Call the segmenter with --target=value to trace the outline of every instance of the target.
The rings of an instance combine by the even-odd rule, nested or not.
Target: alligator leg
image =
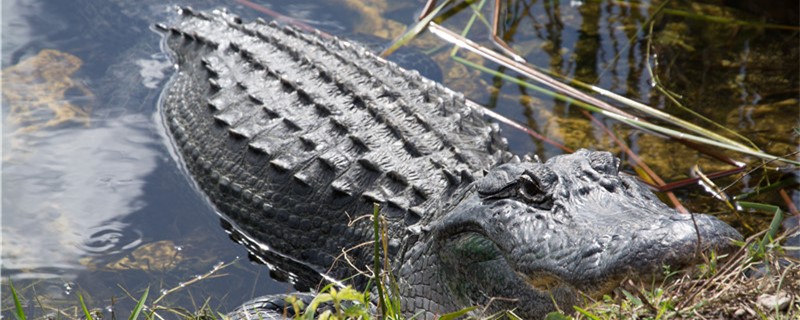
[[[495,4],[493,13],[492,32],[491,40],[502,51],[516,61],[522,63],[526,63],[526,60],[521,56],[514,52],[514,51],[502,38],[498,36],[500,20],[500,13],[502,8],[500,0],[495,0]],[[418,19],[421,20],[429,15],[433,10],[436,5],[437,0],[428,0],[422,10]]]

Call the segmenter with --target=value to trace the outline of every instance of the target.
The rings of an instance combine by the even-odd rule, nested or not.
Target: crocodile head
[[[431,224],[429,230],[411,250],[411,259],[427,259],[433,275],[417,276],[425,270],[413,270],[409,262],[400,269],[407,287],[405,297],[419,306],[412,309],[440,310],[446,312],[472,305],[488,305],[490,310],[512,309],[524,319],[536,319],[555,309],[555,303],[562,310],[572,310],[571,306],[579,301],[579,293],[597,296],[611,291],[626,277],[651,277],[659,274],[665,264],[675,269],[698,263],[697,252],[714,249],[718,252],[729,252],[735,248],[730,239],[741,239],[741,235],[731,227],[712,216],[680,214],[659,201],[647,188],[633,177],[618,172],[619,160],[609,153],[581,150],[573,154],[555,157],[544,163],[521,162],[499,165],[472,184],[461,202],[450,212]]]

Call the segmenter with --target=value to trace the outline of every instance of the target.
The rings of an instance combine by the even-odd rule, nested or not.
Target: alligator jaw
[[[696,229],[690,215],[680,214],[666,217],[665,222],[653,229],[639,231],[627,240],[615,236],[604,237],[607,241],[596,239],[584,245],[575,246],[574,256],[579,257],[577,261],[565,263],[560,261],[551,261],[550,265],[563,265],[568,266],[566,273],[555,268],[548,271],[536,268],[526,272],[525,262],[516,262],[519,269],[518,276],[534,289],[543,292],[549,292],[558,287],[566,287],[573,288],[583,294],[596,299],[610,292],[626,278],[654,277],[659,279],[662,275],[660,268],[668,267],[674,270],[702,262],[702,255],[711,250],[718,252],[729,252],[737,248],[731,240],[741,238],[736,231],[717,219],[706,215],[695,215]],[[507,259],[514,262],[510,254]],[[575,234],[589,234],[575,231]]]
[[[659,218],[646,224],[630,223],[620,220],[606,224],[596,222],[597,217],[604,215],[595,213],[584,215],[587,219],[583,227],[575,226],[570,227],[569,246],[573,252],[564,259],[554,259],[543,264],[564,267],[553,270],[559,277],[590,297],[599,297],[611,291],[625,278],[643,278],[647,280],[662,277],[665,266],[674,271],[703,261],[702,256],[712,250],[718,253],[729,253],[737,248],[732,241],[741,239],[739,233],[726,224],[713,217],[700,214],[694,214],[697,229],[690,215],[665,212],[659,214]],[[524,260],[516,262],[519,268],[525,270],[530,266],[540,265],[542,262],[531,264]],[[541,272],[535,266],[528,273]]]

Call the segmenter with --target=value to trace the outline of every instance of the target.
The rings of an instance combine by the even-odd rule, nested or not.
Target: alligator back
[[[390,222],[389,238],[400,240],[405,229],[421,220],[428,220],[446,205],[447,198],[473,174],[493,167],[505,153],[505,143],[498,138],[496,127],[487,125],[479,112],[465,105],[464,97],[412,72],[405,71],[353,44],[259,21],[243,24],[238,17],[218,11],[208,14],[182,9],[181,17],[171,26],[157,25],[165,34],[165,42],[179,69],[161,98],[166,123],[190,173],[222,214],[251,237],[282,253],[323,269],[329,267],[342,252],[372,239],[370,224],[365,221],[347,226],[355,217],[370,213],[375,202],[384,204],[382,213]],[[360,266],[370,259],[368,250],[356,249],[347,254]],[[340,277],[350,274],[348,267],[334,270],[332,275]]]

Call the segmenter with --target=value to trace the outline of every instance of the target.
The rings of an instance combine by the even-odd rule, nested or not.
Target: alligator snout
[[[614,288],[623,278],[660,277],[664,267],[674,270],[682,268],[704,261],[701,255],[713,250],[718,253],[729,253],[737,248],[732,240],[741,240],[742,236],[734,229],[720,220],[708,215],[698,214],[654,213],[652,218],[642,215],[630,214],[631,221],[621,221],[625,218],[611,220],[617,224],[605,223],[594,224],[587,220],[583,228],[576,228],[587,238],[582,238],[576,233],[575,259],[570,263],[571,267],[564,275],[578,289],[591,296],[599,296]],[[551,261],[554,265],[564,261]]]
[[[554,308],[552,301],[558,301],[562,309],[571,307],[570,303],[577,303],[578,292],[594,296],[608,293],[626,278],[647,278],[661,275],[665,266],[676,269],[702,262],[700,254],[713,250],[719,253],[732,252],[736,247],[732,241],[743,238],[734,228],[711,216],[700,214],[680,214],[660,201],[641,183],[632,177],[618,172],[619,160],[607,153],[581,150],[573,154],[555,157],[544,163],[510,163],[496,167],[475,184],[476,192],[440,221],[435,229],[445,270],[459,270],[464,274],[443,274],[446,283],[458,288],[466,281],[482,285],[453,290],[457,292],[478,291],[484,297],[505,297],[504,293],[513,292],[524,300],[545,301],[543,306],[529,307],[511,304],[504,307],[526,310],[527,318],[537,318]],[[485,302],[473,296],[472,301]]]

